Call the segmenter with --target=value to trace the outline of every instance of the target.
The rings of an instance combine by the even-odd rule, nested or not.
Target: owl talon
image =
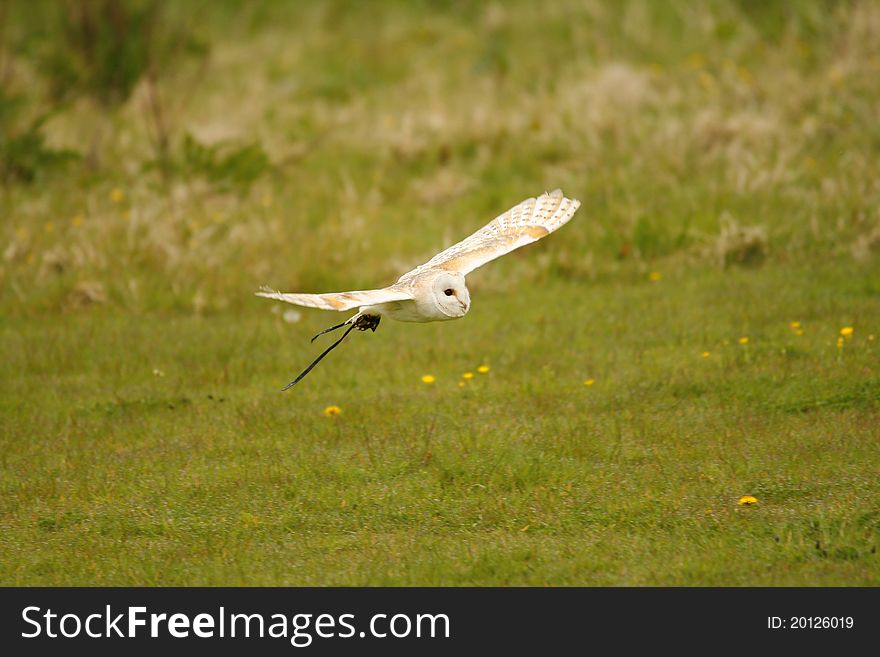
[[[360,315],[357,319],[354,324],[357,329],[361,331],[372,330],[370,331],[375,332],[381,320],[381,316],[377,315]]]

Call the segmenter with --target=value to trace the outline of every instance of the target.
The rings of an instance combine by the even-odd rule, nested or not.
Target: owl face
[[[463,316],[468,312],[470,305],[470,295],[465,283],[464,276],[458,273],[448,272],[442,272],[433,279],[431,286],[431,293],[437,309],[448,318],[458,318]]]

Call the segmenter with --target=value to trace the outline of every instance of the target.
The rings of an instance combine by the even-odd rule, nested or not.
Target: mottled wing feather
[[[396,286],[392,286],[385,289],[317,294],[283,293],[265,288],[255,294],[258,296],[275,299],[296,305],[327,310],[346,311],[363,306],[412,299],[414,295],[406,290]]]
[[[429,269],[441,269],[466,274],[488,262],[527,244],[534,242],[556,230],[569,221],[581,204],[578,200],[565,198],[561,190],[557,189],[540,197],[528,199],[507,211],[467,238],[439,253],[426,263],[403,275],[398,282],[403,283],[417,277]]]
[[[345,311],[363,306],[414,299],[412,285],[415,279],[426,271],[439,269],[467,274],[482,265],[520,247],[538,240],[554,231],[569,221],[580,205],[579,200],[565,198],[560,189],[539,197],[528,199],[509,210],[464,240],[439,253],[426,263],[403,275],[396,284],[385,289],[318,294],[283,293],[265,288],[256,295],[297,305],[328,310]]]

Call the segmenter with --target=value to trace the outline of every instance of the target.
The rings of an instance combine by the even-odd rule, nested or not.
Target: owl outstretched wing
[[[535,198],[527,199],[504,213],[470,236],[436,255],[424,264],[402,275],[396,284],[382,289],[318,294],[283,293],[264,287],[257,295],[297,305],[327,310],[345,311],[364,306],[413,299],[412,282],[422,274],[430,270],[455,271],[465,275],[484,264],[525,245],[536,241],[556,230],[569,221],[580,206],[579,200],[564,197],[562,191],[558,189]]]
[[[405,283],[432,269],[439,269],[458,272],[464,275],[489,262],[516,249],[540,239],[561,227],[570,220],[580,205],[579,200],[566,198],[559,188],[536,198],[527,199],[504,213],[470,236],[436,255],[424,264],[401,276],[398,283]]]
[[[391,286],[383,289],[316,294],[284,293],[265,288],[255,294],[262,297],[275,299],[296,305],[327,310],[346,311],[363,306],[405,300],[414,298],[412,293],[396,286]]]

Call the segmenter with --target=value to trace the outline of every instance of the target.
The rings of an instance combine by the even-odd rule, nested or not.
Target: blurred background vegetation
[[[77,0],[10,1],[0,4],[0,240],[0,308],[7,315],[68,311],[98,302],[127,311],[241,309],[257,284],[311,291],[379,286],[525,197],[559,186],[585,203],[578,222],[551,251],[485,272],[484,285],[550,276],[586,281],[630,271],[640,274],[660,259],[728,265],[835,257],[870,263],[880,246],[878,79],[880,72],[880,6],[874,2],[645,2],[320,2],[286,3]]]

